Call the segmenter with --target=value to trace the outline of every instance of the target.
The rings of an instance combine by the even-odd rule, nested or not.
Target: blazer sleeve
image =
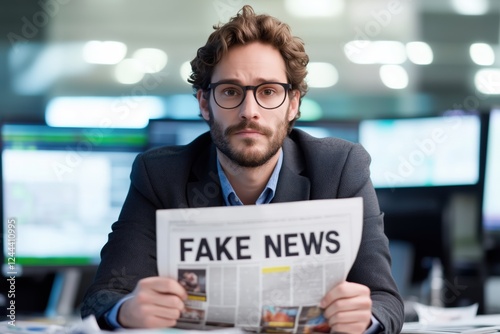
[[[367,285],[371,291],[371,297],[373,302],[372,313],[380,322],[384,328],[383,333],[400,333],[404,320],[404,306],[391,272],[391,260],[389,251],[388,240],[384,232],[383,214],[380,210],[376,193],[370,179],[369,167],[371,160],[370,156],[361,145],[355,144],[351,149],[345,161],[338,192],[339,197],[362,197],[364,202],[364,216],[362,238],[357,257],[346,280]]]
[[[161,205],[159,200],[154,191],[142,155],[138,155],[132,167],[130,188],[118,219],[112,226],[112,232],[108,235],[108,240],[101,252],[101,260],[94,281],[87,291],[81,309],[81,316],[85,317],[94,314],[100,327],[104,329],[112,329],[103,316],[123,297],[132,292],[139,280],[146,277],[158,275],[156,261],[156,232],[155,219],[156,211]]]

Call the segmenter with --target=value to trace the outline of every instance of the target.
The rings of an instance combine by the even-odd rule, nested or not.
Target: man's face
[[[295,118],[298,112],[299,92],[293,92],[292,97],[287,93],[284,103],[276,109],[264,109],[256,102],[253,92],[248,89],[242,104],[235,108],[229,109],[221,108],[214,100],[213,91],[211,90],[209,99],[204,99],[201,91],[198,92],[201,114],[209,124],[213,140],[220,152],[237,164],[243,167],[257,167],[264,164],[277,154],[287,134],[289,122]],[[217,83],[222,81],[234,83],[244,86],[250,85],[255,86],[265,82],[274,82],[287,83],[285,64],[279,51],[268,45],[257,43],[253,43],[243,46],[233,46],[228,53],[216,66],[210,83]]]

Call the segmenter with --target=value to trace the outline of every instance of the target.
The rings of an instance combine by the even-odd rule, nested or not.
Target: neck
[[[262,192],[265,188],[281,154],[281,149],[272,158],[263,165],[258,167],[242,167],[236,164],[219,151],[218,152],[218,157],[225,174],[239,199],[240,199],[244,205],[254,204]]]

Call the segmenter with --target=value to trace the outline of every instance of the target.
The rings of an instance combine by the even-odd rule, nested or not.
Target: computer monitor
[[[165,145],[183,145],[187,144],[203,133],[208,131],[209,128],[205,121],[200,118],[199,120],[160,119],[151,119],[147,127],[148,139],[148,147],[152,148]]]
[[[358,142],[359,123],[358,121],[336,120],[307,121],[301,121],[300,119],[296,122],[295,127],[304,131],[315,137],[321,138],[328,137],[334,137],[346,140],[353,142]]]
[[[483,219],[483,232],[486,238],[487,246],[497,250],[500,249],[500,109],[495,109],[490,112],[488,130],[488,134],[486,148],[486,156],[485,171],[482,209]],[[500,256],[497,255],[498,259],[500,262]]]
[[[111,224],[117,219],[130,184],[130,172],[133,161],[137,154],[145,149],[147,141],[145,130],[131,129],[109,129],[57,128],[39,124],[4,124],[1,128],[2,149],[1,154],[3,242],[4,264],[8,262],[11,239],[15,239],[15,264],[24,271],[30,268],[50,268],[84,266],[96,266],[99,262],[100,250],[107,240]],[[15,227],[15,231],[9,234],[9,227]]]
[[[387,119],[374,119],[361,121],[359,131],[359,142],[365,147],[372,157],[371,168],[371,177],[375,188],[428,187],[474,185],[478,183],[480,175],[480,141],[481,123],[479,115],[472,114],[454,114],[449,116],[442,116],[419,118]]]

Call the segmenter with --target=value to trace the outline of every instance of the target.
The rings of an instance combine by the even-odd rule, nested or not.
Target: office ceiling
[[[43,117],[46,102],[54,96],[123,96],[143,93],[165,97],[176,94],[191,94],[191,88],[180,75],[180,66],[193,58],[198,47],[204,44],[213,24],[227,21],[245,2],[238,0],[90,0],[82,1],[60,0],[5,1],[0,4],[0,112],[4,119],[38,119]],[[309,96],[330,111],[326,117],[333,118],[337,115],[346,118],[427,114],[462,106],[470,107],[487,106],[498,103],[496,96],[479,95],[472,80],[479,67],[469,57],[469,45],[478,42],[489,43],[497,55],[499,40],[500,1],[489,0],[486,13],[479,15],[462,15],[457,13],[450,0],[345,0],[341,15],[322,17],[298,17],[291,13],[285,0],[256,0],[246,2],[252,5],[257,12],[271,14],[290,24],[294,34],[303,39],[312,62],[326,62],[334,65],[338,73],[338,82],[332,87],[310,89]],[[381,64],[355,64],[347,59],[343,49],[346,43],[355,40],[412,42],[424,41],[433,49],[434,59],[430,65],[417,65],[407,60],[400,64],[408,73],[408,86],[404,89],[390,89],[382,83],[379,73]],[[123,42],[127,47],[127,58],[135,50],[142,48],[157,48],[166,52],[169,62],[159,73],[147,74],[139,83],[124,85],[114,78],[115,65],[87,64],[80,55],[84,44],[91,40]]]

